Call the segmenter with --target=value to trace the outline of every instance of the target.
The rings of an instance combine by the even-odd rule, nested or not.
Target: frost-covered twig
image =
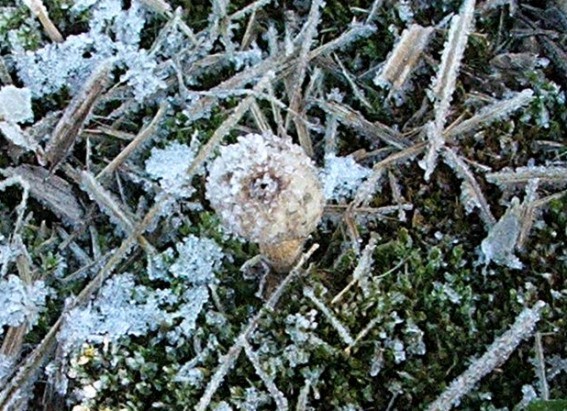
[[[361,38],[364,38],[369,36],[376,31],[376,26],[369,24],[363,24],[356,22],[354,22],[349,29],[343,32],[339,37],[313,50],[309,54],[309,60],[313,59],[321,55],[327,54],[337,49],[341,49],[349,45],[353,42]]]
[[[359,100],[362,104],[368,108],[368,109],[373,110],[372,104],[368,100],[364,94],[364,93],[356,83],[354,76],[349,72],[340,59],[335,56],[335,60],[338,64],[342,72],[342,73],[353,92],[355,98]]]
[[[257,354],[250,345],[246,339],[243,341],[243,345],[246,355],[252,364],[257,374],[263,382],[275,403],[277,411],[284,411],[289,409],[288,401],[284,394],[278,389],[274,382],[272,377],[268,375],[264,369],[263,369]]]
[[[511,113],[528,104],[533,100],[533,92],[530,88],[523,91],[508,99],[499,101],[482,108],[479,112],[472,117],[445,130],[444,135],[445,139],[451,139],[458,138],[462,135],[468,133],[472,133],[480,127],[505,118]]]
[[[497,367],[504,363],[520,343],[532,335],[536,323],[540,320],[541,312],[546,305],[544,301],[537,301],[532,308],[526,308],[517,316],[515,321],[509,330],[495,340],[483,355],[479,358],[473,361],[467,370],[453,381],[449,386],[427,409],[429,411],[442,411],[449,410],[459,404],[461,398],[465,395],[485,376]]]
[[[340,321],[332,312],[321,300],[316,297],[313,289],[309,287],[305,287],[303,290],[303,294],[312,302],[327,319],[331,325],[337,332],[342,341],[347,345],[351,345],[354,341],[348,328],[343,324]]]
[[[374,79],[374,83],[379,86],[385,85],[390,87],[390,96],[400,91],[405,84],[410,74],[415,67],[429,40],[430,35],[434,32],[434,27],[423,27],[417,24],[413,24],[403,31],[401,37],[388,57],[384,65],[378,74]]]
[[[111,218],[112,222],[116,224],[121,230],[129,234],[133,232],[135,223],[120,206],[117,201],[95,178],[89,171],[83,171],[81,174],[81,186],[99,206],[101,210]]]
[[[403,162],[413,158],[423,152],[426,146],[426,142],[423,142],[407,148],[401,151],[395,153],[389,156],[385,159],[379,162],[373,166],[373,173],[366,181],[361,184],[352,203],[353,208],[358,208],[369,203],[373,196],[386,168],[399,162]]]
[[[349,127],[353,128],[362,134],[374,140],[381,140],[387,144],[400,149],[406,148],[407,144],[399,132],[384,124],[376,122],[371,122],[367,120],[359,113],[344,105],[334,102],[330,102],[319,100],[315,102],[326,112],[336,117],[338,121]]]
[[[257,0],[252,3],[235,12],[229,16],[229,20],[238,20],[245,16],[245,15],[256,11],[272,2],[274,0]]]
[[[222,383],[226,375],[232,367],[240,354],[249,336],[256,328],[260,319],[265,313],[273,310],[279,301],[283,293],[294,279],[301,274],[302,270],[301,268],[316,250],[319,246],[315,243],[306,253],[305,252],[295,266],[276,288],[260,311],[250,319],[247,325],[241,333],[236,339],[234,344],[229,350],[226,355],[222,356],[220,365],[216,369],[209,382],[194,411],[204,411],[209,407],[211,399]]]
[[[487,174],[486,178],[488,182],[496,184],[502,188],[510,188],[510,186],[523,185],[529,183],[530,180],[538,179],[540,184],[550,184],[560,186],[567,184],[567,167],[553,166],[528,166],[526,167],[519,167],[513,170],[505,170]]]
[[[382,7],[384,0],[374,0],[371,7],[370,7],[367,18],[365,22],[367,24],[368,24],[372,23],[375,18],[380,7]]]
[[[373,253],[376,247],[377,243],[377,239],[376,235],[372,235],[368,243],[362,252],[357,265],[353,272],[353,278],[346,287],[342,290],[331,300],[331,304],[335,304],[342,299],[345,294],[355,285],[360,282],[365,280],[370,273],[372,268],[373,261]]]
[[[366,337],[371,330],[378,325],[384,318],[377,316],[368,322],[368,324],[357,334],[352,343],[347,346],[343,351],[349,355],[352,350],[362,339]]]
[[[428,181],[436,166],[439,151],[444,145],[443,129],[447,120],[450,105],[456,85],[456,81],[467,42],[473,23],[475,0],[464,0],[460,14],[452,18],[447,41],[444,48],[439,69],[432,86],[432,92],[434,100],[435,119],[426,126],[426,136],[430,144],[425,157],[419,164],[425,171],[424,179]]]
[[[459,71],[462,59],[469,35],[472,30],[475,4],[475,0],[464,0],[460,14],[452,18],[447,41],[444,48],[439,69],[433,85],[432,90],[435,100],[434,106],[436,131],[441,132],[447,119],[448,111],[456,85],[456,81]]]

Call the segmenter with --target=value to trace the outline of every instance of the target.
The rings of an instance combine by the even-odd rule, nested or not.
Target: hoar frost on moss
[[[197,319],[209,298],[209,292],[207,286],[215,281],[215,274],[221,267],[221,261],[224,257],[222,250],[210,239],[189,236],[178,245],[175,253],[170,248],[151,261],[147,276],[153,281],[177,282],[178,286],[162,289],[141,285],[134,275],[129,273],[116,275],[107,281],[93,301],[86,307],[73,308],[65,317],[65,324],[57,336],[66,356],[76,356],[79,348],[85,343],[96,344],[119,343],[123,338],[129,336],[133,337],[145,335],[163,328],[154,339],[156,343],[165,338],[170,345],[177,346],[186,342],[193,334],[197,328]],[[64,393],[67,388],[67,380],[59,383],[59,390]]]
[[[321,173],[321,177],[324,187],[324,194],[326,199],[338,201],[350,199],[364,180],[372,173],[371,169],[364,167],[359,164],[351,157],[339,157],[329,153],[325,158],[325,166]]]
[[[63,43],[51,43],[35,51],[25,51],[17,39],[12,38],[14,50],[14,60],[19,76],[35,97],[39,97],[57,92],[64,87],[68,87],[72,94],[76,93],[87,78],[103,61],[111,59],[119,66],[128,69],[121,79],[133,87],[132,91],[136,100],[140,103],[147,96],[164,87],[165,83],[155,74],[157,64],[148,54],[146,50],[139,49],[140,35],[146,21],[147,14],[138,0],[134,0],[129,10],[123,10],[122,2],[117,0],[101,0],[96,2],[82,3],[76,11],[89,11],[92,17],[89,21],[90,30],[84,33],[68,36]]]
[[[30,329],[38,322],[41,312],[45,310],[46,301],[51,291],[42,280],[35,281],[31,284],[27,284],[20,278],[14,275],[9,275],[7,279],[0,280],[0,328],[4,326],[17,326],[26,323]]]
[[[195,149],[187,145],[175,141],[163,148],[152,148],[150,157],[146,160],[145,165],[146,172],[154,179],[158,180],[162,190],[176,198],[180,199],[189,197],[194,193],[195,189],[189,186],[186,176],[186,172],[189,165],[193,162],[195,155]]]

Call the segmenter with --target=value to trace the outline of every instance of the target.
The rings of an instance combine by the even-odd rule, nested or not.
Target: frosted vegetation
[[[567,401],[567,153],[565,121],[567,7],[564,2],[507,1],[326,1],[214,0],[207,2],[172,0],[24,0],[0,4],[0,410],[394,410],[508,410],[553,409]],[[258,246],[264,203],[251,208],[242,192],[273,201],[309,201],[308,184],[289,182],[308,168],[322,189],[325,205],[322,220],[306,240],[301,236],[302,253],[291,269],[277,274]],[[240,237],[235,227],[244,217],[255,242]],[[284,228],[301,219],[286,220],[290,206],[276,216]],[[234,152],[221,148],[253,135]],[[231,207],[215,215],[211,205]]]

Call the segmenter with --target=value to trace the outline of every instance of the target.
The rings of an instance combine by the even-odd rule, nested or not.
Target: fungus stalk
[[[220,156],[213,161],[207,181],[207,197],[220,218],[223,225],[230,231],[260,245],[261,252],[269,261],[276,272],[287,272],[297,260],[310,233],[314,231],[322,216],[324,205],[324,196],[315,166],[299,145],[293,144],[290,139],[282,138],[267,133],[262,135],[251,134],[238,138],[237,143],[220,148]]]

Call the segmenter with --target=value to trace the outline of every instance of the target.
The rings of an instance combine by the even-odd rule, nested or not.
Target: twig
[[[245,345],[249,336],[256,328],[260,320],[264,314],[273,310],[279,301],[283,293],[295,278],[301,274],[301,268],[316,250],[319,246],[315,243],[307,252],[303,254],[298,262],[295,266],[276,288],[260,311],[250,319],[247,325],[241,333],[236,339],[234,344],[222,358],[221,363],[214,372],[194,411],[205,411],[209,405],[214,394],[220,386],[226,375],[232,367]]]
[[[468,133],[472,133],[482,126],[506,117],[511,113],[528,104],[533,100],[533,91],[530,89],[526,89],[511,98],[504,100],[498,101],[485,107],[472,117],[456,125],[446,129],[444,133],[445,140],[458,138],[462,135]]]
[[[344,343],[349,346],[354,343],[354,339],[352,337],[350,332],[346,326],[339,321],[339,320],[325,304],[315,296],[313,288],[308,287],[303,288],[303,295],[307,297],[319,310],[327,319],[331,325],[337,332],[339,336]]]
[[[496,224],[496,220],[491,211],[487,201],[484,196],[480,187],[469,168],[459,156],[450,148],[444,146],[443,154],[445,162],[454,170],[461,179],[463,179],[470,189],[469,191],[474,197],[475,205],[479,207],[481,217],[486,227],[490,228]]]
[[[331,304],[335,304],[340,301],[343,297],[351,288],[369,275],[372,268],[373,260],[373,253],[376,247],[377,243],[377,237],[374,233],[366,246],[363,251],[358,261],[358,263],[353,273],[353,278],[346,287],[342,290],[331,300]]]
[[[248,358],[252,364],[257,374],[263,382],[274,401],[278,411],[285,411],[289,409],[289,405],[287,399],[282,392],[278,389],[273,380],[263,369],[257,354],[252,348],[246,339],[243,342],[243,347]]]
[[[496,339],[482,356],[474,361],[465,372],[456,378],[449,386],[427,409],[429,411],[447,411],[459,404],[461,398],[469,392],[481,379],[506,361],[520,343],[532,335],[536,323],[540,320],[541,312],[546,305],[544,301],[539,301],[531,308],[526,308],[517,316],[515,321],[511,328],[502,335]]]
[[[540,384],[540,389],[541,399],[545,401],[549,401],[549,389],[547,381],[545,366],[545,361],[542,344],[540,332],[536,332],[534,340],[535,350],[536,355],[535,364],[536,374]]]

